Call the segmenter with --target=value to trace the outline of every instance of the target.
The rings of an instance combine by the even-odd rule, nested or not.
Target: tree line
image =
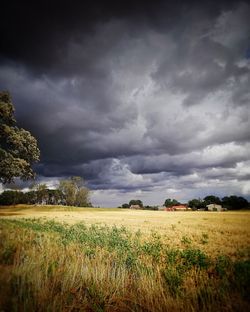
[[[213,195],[210,195],[203,198],[204,199],[198,198],[199,199],[196,198],[192,199],[186,203],[184,204],[193,209],[194,210],[202,209],[203,210],[207,210],[207,205],[212,204],[217,204],[222,205],[222,207],[226,208],[229,210],[238,210],[250,207],[250,203],[244,197],[232,195],[221,198],[218,197]],[[141,209],[148,210],[158,210],[158,206],[150,206],[148,205],[144,206],[142,200],[133,199],[128,202],[123,204],[118,208],[130,208],[131,205],[138,205]],[[164,203],[163,206],[168,207],[176,206],[177,205],[181,205],[182,203],[175,199],[167,198]]]
[[[63,205],[81,207],[91,207],[92,205],[90,201],[90,193],[89,189],[85,186],[84,181],[81,177],[72,177],[68,179],[61,180],[57,189],[48,189],[46,184],[34,184],[29,192],[25,192],[18,190],[5,190],[0,196],[0,205],[7,205],[28,204],[59,205]]]
[[[206,206],[210,204],[217,204],[229,210],[238,210],[246,208],[249,208],[249,204],[248,200],[243,197],[234,195],[226,196],[222,198],[212,195],[208,195],[210,196],[207,196],[202,199],[198,199],[194,198],[188,202],[188,206],[192,208],[194,210],[201,209],[205,209],[206,211]]]

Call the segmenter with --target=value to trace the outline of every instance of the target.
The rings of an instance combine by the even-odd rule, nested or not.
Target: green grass
[[[0,306],[0,310],[13,311],[248,311],[250,306],[250,260],[243,249],[239,252],[235,260],[226,255],[212,256],[192,245],[192,240],[186,236],[182,237],[181,248],[168,245],[164,236],[153,230],[148,237],[139,231],[133,232],[124,227],[97,225],[88,226],[84,223],[77,223],[73,225],[63,224],[52,220],[46,221],[35,219],[22,219],[16,220],[0,219],[0,286]],[[203,240],[208,240],[207,235],[202,235]]]

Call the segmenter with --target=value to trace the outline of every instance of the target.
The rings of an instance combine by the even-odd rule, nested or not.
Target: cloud
[[[16,24],[10,26],[8,44],[6,33],[3,40],[6,44],[0,55],[0,85],[11,92],[19,125],[29,130],[37,137],[41,151],[41,162],[36,168],[42,179],[57,179],[73,175],[82,175],[94,191],[93,195],[99,205],[102,194],[107,199],[105,203],[119,205],[118,200],[127,196],[144,196],[150,202],[155,202],[169,193],[184,199],[210,191],[222,193],[230,191],[248,196],[249,129],[250,125],[249,100],[250,62],[247,52],[249,48],[249,28],[250,6],[245,2],[237,3],[233,1],[207,4],[204,8],[198,3],[174,5],[168,5],[163,1],[156,5],[148,6],[136,1],[134,5],[130,2],[120,8],[112,4],[105,7],[99,4],[99,12],[93,6],[77,5],[74,11],[67,12],[63,4],[57,16],[56,7],[52,6],[50,13],[46,16],[45,3],[40,12],[33,5],[29,9],[33,16],[22,24],[17,18]],[[20,38],[13,32],[20,25]],[[30,32],[26,32],[30,22],[34,23]],[[40,23],[36,19],[36,14],[40,14]],[[13,13],[17,15],[18,4]]]

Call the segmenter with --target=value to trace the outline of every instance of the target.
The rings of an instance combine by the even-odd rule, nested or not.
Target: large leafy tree
[[[37,140],[32,136],[30,132],[16,126],[16,121],[13,115],[14,113],[14,108],[10,96],[8,92],[0,92],[0,182],[5,183],[9,183],[13,181],[15,177],[19,177],[23,180],[33,178],[35,174],[31,165],[39,160],[40,152],[37,144]]]
[[[84,180],[80,177],[72,177],[69,179],[60,181],[59,189],[62,193],[64,196],[67,205],[72,206],[76,206],[81,207],[88,206],[90,205],[89,200],[89,189],[84,186],[85,185]]]

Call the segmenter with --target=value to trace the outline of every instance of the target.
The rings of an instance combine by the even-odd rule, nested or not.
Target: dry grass
[[[0,216],[0,311],[156,311],[249,311],[250,303],[249,293],[250,289],[250,229],[249,212],[178,212],[134,211],[122,209],[103,209],[60,207],[37,207],[16,206],[0,210],[5,216]],[[84,221],[84,225],[77,225],[79,221]],[[19,214],[11,217],[12,213]],[[46,221],[52,219],[57,222]],[[66,221],[69,225],[62,225]]]
[[[182,241],[186,239],[192,242],[192,244],[198,247],[212,255],[216,255],[222,252],[232,257],[236,256],[239,250],[250,248],[250,212],[233,212],[229,211],[225,212],[176,212],[154,211],[137,210],[106,208],[80,208],[60,206],[36,206],[18,205],[5,208],[0,206],[0,218],[5,215],[9,218],[37,218],[52,219],[56,221],[72,224],[83,221],[88,225],[94,224],[124,226],[132,231],[139,230],[146,235],[150,235],[151,231],[156,231],[163,236],[167,244],[178,247],[182,247]]]

